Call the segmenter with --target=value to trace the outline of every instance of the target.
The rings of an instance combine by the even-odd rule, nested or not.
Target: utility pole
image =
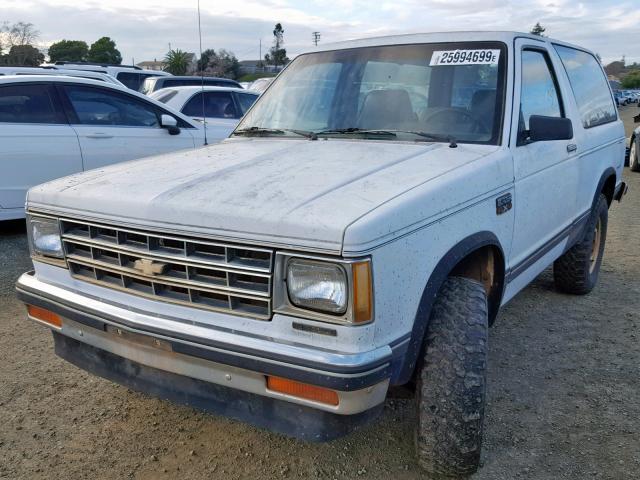
[[[312,40],[316,47],[317,47],[321,37],[321,33],[317,31],[316,31],[312,33]]]

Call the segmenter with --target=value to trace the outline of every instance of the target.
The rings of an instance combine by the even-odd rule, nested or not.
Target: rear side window
[[[50,124],[59,124],[66,123],[59,112],[57,113],[50,95],[50,86],[43,84],[39,84],[23,85],[9,85],[0,87],[0,122],[9,123]]]
[[[177,95],[178,91],[176,90],[170,90],[154,98],[161,103],[166,103],[170,100]]]
[[[244,115],[246,112],[253,104],[257,99],[259,95],[254,95],[242,93],[238,93],[237,96],[239,105],[241,110],[241,114]]]
[[[158,113],[153,105],[148,105],[128,95],[95,87],[73,86],[66,85],[64,89],[80,124],[143,127],[159,127]]]
[[[227,92],[204,92],[204,116],[210,118],[238,118],[241,116],[237,114],[231,93]],[[198,93],[192,97],[182,109],[182,113],[191,117],[203,117],[203,104],[202,93]]]
[[[616,108],[612,100],[608,83],[600,66],[595,57],[588,53],[568,47],[555,45],[555,49],[560,57],[570,82],[579,110],[584,128],[590,128],[617,120]]]
[[[563,117],[563,111],[554,74],[546,53],[536,50],[523,50],[522,55],[522,69],[521,104],[520,104],[522,124],[520,130],[529,130],[529,119],[531,115],[538,115],[554,117]]]
[[[154,76],[151,74],[146,74],[130,72],[119,72],[116,78],[127,87],[133,90],[138,91],[147,77]]]

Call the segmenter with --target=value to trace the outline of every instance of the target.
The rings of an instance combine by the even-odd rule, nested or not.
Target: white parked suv
[[[139,67],[131,65],[118,65],[84,62],[77,63],[64,61],[60,61],[52,64],[43,64],[43,66],[49,67],[71,69],[106,73],[114,77],[127,87],[135,91],[139,91],[147,78],[161,76],[172,76],[167,72],[155,70],[145,70]]]
[[[32,75],[61,75],[75,77],[86,78],[121,86],[125,86],[120,81],[108,74],[99,72],[65,69],[49,67],[0,67],[0,76],[19,75],[17,76]]]
[[[24,218],[26,192],[30,187],[53,179],[119,162],[157,154],[199,147],[204,144],[204,131],[200,125],[167,106],[126,88],[99,81],[65,76],[39,75],[35,76],[0,76],[0,167],[3,173],[0,177],[0,221],[20,218]]]
[[[149,95],[152,98],[164,103],[187,116],[201,123],[206,123],[209,140],[216,142],[228,137],[235,128],[242,117],[259,97],[258,93],[236,88],[209,86],[180,86],[182,87],[164,88],[156,91]]]
[[[585,295],[596,285],[605,247],[608,208],[623,196],[624,131],[605,75],[593,53],[558,41],[526,34],[497,32],[460,32],[375,38],[324,46],[294,59],[243,118],[231,138],[206,149],[136,161],[34,187],[28,197],[30,243],[35,271],[22,276],[17,284],[18,297],[28,305],[29,317],[52,328],[56,354],[84,369],[140,390],[312,441],[334,439],[380,414],[390,385],[411,385],[416,397],[415,441],[419,462],[431,473],[466,475],[478,468],[485,406],[488,328],[504,305],[552,263],[558,290]]]

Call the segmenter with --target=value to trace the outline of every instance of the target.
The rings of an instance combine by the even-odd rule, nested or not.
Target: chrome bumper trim
[[[343,391],[353,391],[374,385],[391,376],[392,347],[386,345],[374,350],[354,354],[316,349],[297,344],[286,344],[230,332],[186,324],[134,311],[89,297],[76,292],[40,281],[31,272],[21,276],[16,285],[18,296],[24,303],[33,304],[49,309],[68,319],[104,330],[109,325],[172,343],[173,351],[200,358],[267,374],[271,374]]]

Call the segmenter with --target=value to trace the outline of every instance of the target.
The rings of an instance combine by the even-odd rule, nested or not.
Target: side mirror
[[[180,129],[177,125],[177,121],[175,117],[165,114],[161,114],[161,127],[166,129],[170,135],[176,135],[180,134]]]
[[[529,142],[563,140],[569,140],[573,138],[573,131],[571,119],[536,115],[531,115],[529,119]]]

